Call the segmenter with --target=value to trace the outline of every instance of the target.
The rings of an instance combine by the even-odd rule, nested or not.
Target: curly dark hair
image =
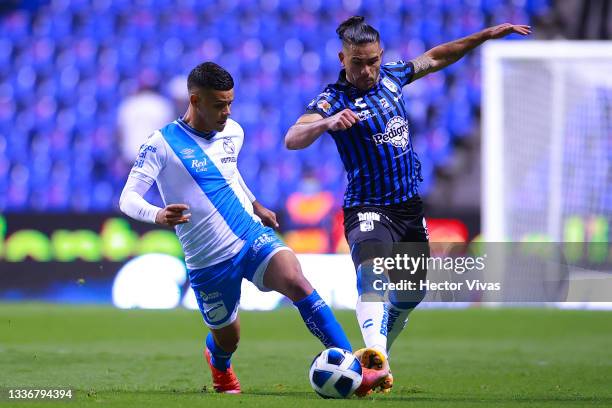
[[[371,26],[364,22],[365,18],[361,16],[352,16],[340,24],[336,30],[336,32],[343,43],[343,45],[349,45],[347,44],[357,45],[374,42],[380,42],[380,36],[378,31]]]
[[[232,76],[221,66],[213,62],[204,62],[192,69],[188,77],[187,84],[188,90],[191,91],[195,88],[202,89],[210,89],[220,91],[226,91],[231,90],[234,86],[234,82]]]

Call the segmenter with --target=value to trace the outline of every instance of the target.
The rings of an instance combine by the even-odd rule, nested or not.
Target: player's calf
[[[303,275],[298,261],[294,253],[290,251],[282,251],[277,253],[271,258],[264,276],[264,285],[268,288],[276,291],[288,297],[293,301],[310,332],[321,341],[326,348],[337,347],[349,351],[353,350],[342,328],[335,318],[331,309],[313,288]]]

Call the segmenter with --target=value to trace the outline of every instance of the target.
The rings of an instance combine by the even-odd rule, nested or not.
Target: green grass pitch
[[[289,308],[267,313],[241,312],[242,340],[233,361],[243,387],[242,396],[218,395],[212,392],[208,370],[200,353],[206,332],[198,311],[176,310],[163,311],[117,310],[109,307],[0,304],[0,406],[147,407],[245,407],[381,406],[424,407],[612,406],[612,313],[534,309],[416,310],[409,326],[394,346],[391,365],[397,383],[391,394],[339,401],[322,400],[311,390],[307,377],[310,361],[322,347],[305,329],[297,312]],[[62,402],[8,401],[8,388],[49,388],[68,387],[74,389],[75,400]],[[353,312],[343,311],[337,314],[355,347],[361,347],[361,340]]]

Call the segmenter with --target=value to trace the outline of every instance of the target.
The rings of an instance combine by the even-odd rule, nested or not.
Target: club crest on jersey
[[[408,135],[409,137],[408,125],[404,118],[400,116],[395,116],[387,122],[385,132],[376,134],[372,136],[374,141],[377,145],[384,143],[388,143],[394,146],[405,150],[408,145]]]
[[[383,85],[393,92],[394,93],[398,92],[398,88],[396,84],[387,77],[384,77],[382,81]]]
[[[225,137],[223,143],[223,147],[226,153],[229,154],[234,154],[235,152],[235,146],[231,138],[227,137]]]

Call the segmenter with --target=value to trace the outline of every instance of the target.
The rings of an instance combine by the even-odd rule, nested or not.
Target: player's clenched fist
[[[183,224],[189,222],[191,215],[190,213],[184,214],[182,213],[190,208],[185,204],[171,204],[168,205],[157,213],[155,221],[157,224],[170,226],[172,227],[179,224]]]
[[[343,110],[328,118],[327,117],[328,125],[328,129],[332,131],[346,130],[352,126],[360,120],[356,113],[349,109],[345,109]]]

